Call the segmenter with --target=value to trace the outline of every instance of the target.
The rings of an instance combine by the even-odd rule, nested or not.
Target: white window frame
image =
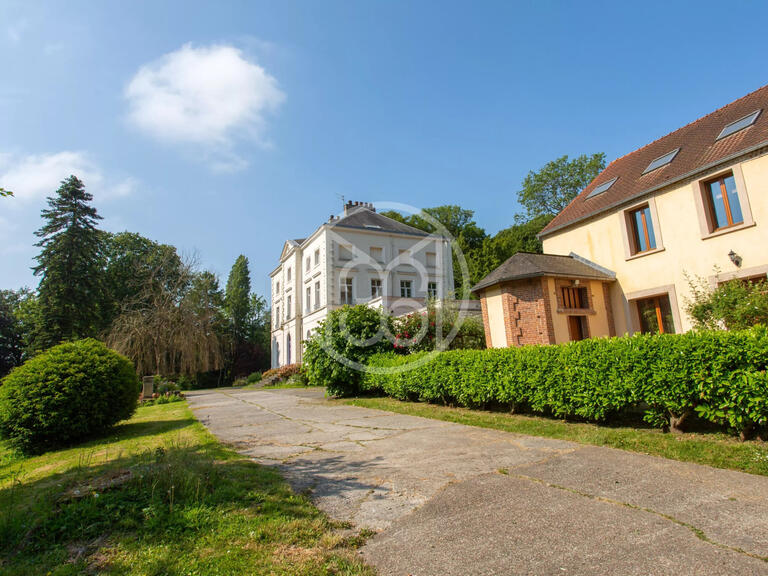
[[[383,296],[383,284],[381,278],[371,278],[370,282],[371,284],[371,298],[378,298]]]
[[[400,294],[401,298],[412,298],[413,292],[413,280],[400,280]]]
[[[428,298],[433,299],[437,299],[439,294],[438,283],[434,281],[429,281],[427,284],[427,292]]]
[[[352,278],[340,278],[340,305],[353,305],[354,301],[354,283]]]
[[[316,310],[320,308],[321,302],[320,304],[321,294],[321,285],[320,281],[316,281],[315,284],[315,298],[314,309]]]
[[[291,311],[292,299],[290,294],[289,294],[286,299],[286,319],[288,320],[293,317],[292,316],[292,309]]]

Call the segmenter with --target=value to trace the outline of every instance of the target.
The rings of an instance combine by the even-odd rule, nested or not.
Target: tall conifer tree
[[[42,249],[36,259],[38,264],[33,271],[41,278],[38,290],[41,322],[35,348],[45,348],[66,340],[96,335],[99,324],[102,281],[102,239],[96,224],[101,218],[94,207],[90,205],[93,196],[86,192],[83,182],[73,175],[62,182],[54,197],[48,197],[48,208],[41,211],[46,223],[36,234],[41,240],[35,245]]]
[[[235,344],[240,344],[247,338],[250,296],[251,285],[248,259],[243,255],[239,255],[235,262],[228,277],[225,294],[225,308],[231,324]]]

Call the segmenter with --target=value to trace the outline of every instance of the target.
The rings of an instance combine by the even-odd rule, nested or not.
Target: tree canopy
[[[571,160],[566,155],[549,162],[537,171],[530,171],[522,183],[522,188],[518,194],[518,201],[526,209],[526,216],[528,220],[541,216],[554,216],[563,210],[606,166],[605,155],[603,152],[589,155],[581,155]]]

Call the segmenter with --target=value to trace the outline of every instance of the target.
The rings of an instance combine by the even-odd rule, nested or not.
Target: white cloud
[[[99,199],[108,199],[127,196],[134,192],[138,185],[137,181],[131,177],[115,180],[107,179],[86,153],[78,151],[64,151],[52,154],[17,156],[10,154],[0,154],[0,186],[14,192],[16,198],[21,203],[34,201],[53,194],[58,188],[63,180],[74,174],[84,182],[87,190]]]
[[[166,142],[191,144],[202,148],[205,157],[214,164],[214,168],[241,169],[245,162],[232,151],[236,139],[245,138],[264,144],[265,116],[277,109],[285,98],[276,80],[260,66],[246,58],[240,49],[227,45],[196,47],[188,44],[141,67],[130,81],[125,93],[129,106],[128,120],[136,127],[155,139]]]

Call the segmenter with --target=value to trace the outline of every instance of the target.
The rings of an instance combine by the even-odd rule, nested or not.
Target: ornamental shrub
[[[464,318],[460,318],[458,311],[447,305],[436,307],[430,304],[424,312],[414,312],[404,316],[393,318],[392,323],[395,337],[394,346],[395,351],[402,353],[452,349],[484,349],[486,344],[483,324],[480,318],[471,316]],[[457,324],[456,333],[452,333]]]
[[[680,335],[639,335],[617,338],[591,339],[559,345],[480,350],[456,350],[435,354],[424,364],[424,353],[408,355],[380,354],[370,358],[361,389],[381,392],[399,399],[454,404],[471,408],[493,406],[529,411],[559,417],[575,417],[598,422],[631,409],[644,408],[646,420],[657,426],[679,429],[692,413],[711,422],[726,425],[744,437],[753,429],[768,426],[768,327],[758,326],[749,330],[688,332]]]
[[[261,381],[264,386],[271,386],[287,380],[293,376],[300,373],[302,369],[302,364],[294,363],[265,371],[262,375]]]
[[[12,446],[26,453],[38,453],[51,448],[69,445],[104,433],[118,422],[130,417],[136,408],[140,390],[139,380],[132,364],[128,359],[109,349],[102,343],[92,338],[58,345],[27,361],[4,378],[0,387],[0,435],[8,440]]]
[[[345,306],[331,312],[315,331],[310,339],[306,341],[302,361],[309,385],[326,387],[329,394],[336,396],[345,396],[357,393],[360,389],[362,371],[368,358],[374,354],[392,350],[392,344],[386,336],[392,334],[392,320],[378,309],[371,308],[365,305]]]
[[[722,329],[741,330],[760,324],[768,325],[768,282],[765,278],[752,281],[732,280],[721,283],[713,290],[704,278],[689,279],[689,286],[693,297],[686,301],[686,310],[697,328],[706,329]]]

